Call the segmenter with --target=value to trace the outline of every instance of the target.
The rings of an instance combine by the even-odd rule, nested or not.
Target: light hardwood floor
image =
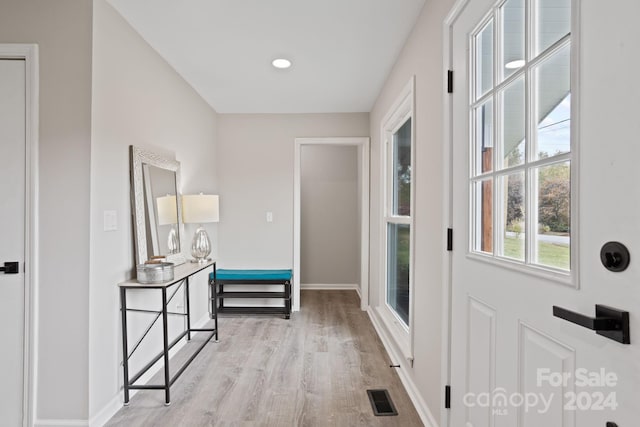
[[[219,324],[220,342],[208,344],[171,389],[172,403],[167,407],[163,406],[164,391],[140,391],[131,399],[130,406],[124,407],[109,421],[108,426],[320,426],[423,426],[394,369],[389,367],[389,359],[366,313],[359,310],[359,299],[354,291],[309,291],[302,291],[300,312],[293,313],[290,320],[268,316],[221,317]],[[398,416],[374,417],[366,389],[387,388],[398,411]]]

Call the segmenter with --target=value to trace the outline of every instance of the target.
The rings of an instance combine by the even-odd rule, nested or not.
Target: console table
[[[218,328],[216,304],[216,293],[212,292],[213,280],[208,281],[209,295],[213,295],[210,307],[210,318],[214,320],[214,327],[202,329],[191,328],[190,310],[189,279],[195,274],[208,268],[212,268],[214,275],[216,270],[215,260],[202,263],[186,263],[175,267],[173,280],[157,284],[144,284],[133,280],[119,283],[121,305],[123,352],[124,396],[124,404],[128,405],[130,396],[128,391],[136,389],[156,389],[165,391],[165,405],[170,405],[170,387],[213,337],[218,341]],[[147,336],[153,326],[161,317],[162,321],[163,350],[156,356],[136,374],[129,378],[129,360]],[[206,338],[186,362],[171,377],[169,369],[169,350],[185,337],[190,341],[193,332],[207,332]],[[127,290],[159,291],[162,296],[162,306],[159,311],[128,308],[127,303]],[[128,348],[127,317],[128,312],[150,313],[155,316],[141,337],[129,352]],[[160,358],[164,359],[164,384],[158,385],[137,385],[135,384]],[[168,315],[184,316],[187,328],[169,343],[168,331]],[[178,292],[181,287],[184,291],[185,308],[183,313],[168,312],[167,305]],[[168,290],[173,292],[168,296]]]

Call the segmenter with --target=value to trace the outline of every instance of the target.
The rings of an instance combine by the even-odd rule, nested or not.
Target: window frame
[[[536,0],[525,0],[524,45],[525,65],[510,74],[503,75],[501,71],[502,50],[501,41],[501,8],[508,0],[500,0],[494,4],[469,34],[468,45],[468,75],[469,159],[468,170],[469,194],[467,256],[505,268],[522,272],[578,288],[578,193],[578,178],[579,102],[579,76],[578,69],[579,37],[577,0],[570,0],[571,10],[570,32],[537,54],[534,37]],[[538,183],[533,179],[535,172],[544,167],[566,162],[570,162],[570,254],[569,271],[532,262],[535,252],[538,212]],[[570,49],[569,59],[570,67],[570,131],[569,152],[540,159],[535,151],[538,145],[533,143],[538,126],[535,122],[536,71],[546,61],[568,45]],[[502,247],[497,238],[503,233],[502,216],[504,212],[502,205],[506,199],[499,195],[504,188],[501,181],[512,174],[523,172],[524,176],[525,197],[523,203],[525,211],[525,231],[524,260],[518,260],[498,254]],[[524,83],[525,123],[525,136],[526,144],[523,162],[518,165],[504,167],[501,151],[503,142],[498,137],[502,123],[502,115],[497,115],[502,104],[501,98],[507,89],[522,77]],[[478,234],[475,197],[474,184],[486,178],[493,179],[492,222],[493,246],[491,254],[477,250],[476,241]],[[493,116],[491,126],[494,147],[491,172],[477,172],[477,143],[475,136],[477,124],[475,114],[477,107],[492,100]],[[476,95],[479,76],[476,71],[476,37],[491,22],[493,23],[492,60],[493,72],[491,89],[480,95]]]
[[[377,312],[399,347],[407,358],[412,359],[413,348],[412,341],[412,335],[414,320],[414,276],[415,242],[415,200],[416,188],[415,181],[416,161],[415,157],[416,135],[415,100],[414,96],[415,86],[415,78],[413,75],[407,85],[403,88],[398,97],[382,121],[380,146],[381,156],[381,193],[380,252],[380,299],[376,308]],[[387,303],[388,289],[388,230],[389,224],[405,224],[410,226],[409,259],[409,302],[408,325],[404,322],[393,308]],[[393,180],[394,152],[393,135],[411,118],[411,177],[410,200],[410,215],[393,215],[393,192],[394,184]]]

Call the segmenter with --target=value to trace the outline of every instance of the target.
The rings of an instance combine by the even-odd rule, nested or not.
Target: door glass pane
[[[566,46],[542,63],[536,70],[536,77],[537,127],[536,132],[537,148],[535,152],[538,158],[545,158],[570,151],[570,122],[571,113],[570,90],[570,47]]]
[[[503,193],[502,197],[503,205],[503,214],[501,219],[502,223],[503,237],[503,250],[502,255],[506,257],[524,261],[525,257],[525,204],[524,172],[520,172],[501,177],[501,186]]]
[[[522,164],[525,158],[525,86],[524,76],[515,81],[506,88],[502,94],[502,133],[503,167],[509,167],[516,166]]]
[[[536,249],[535,260],[537,264],[568,270],[570,269],[570,235],[571,231],[570,216],[570,193],[571,189],[570,180],[570,162],[563,162],[539,168],[534,174],[538,184],[538,232],[536,238]]]
[[[476,84],[476,99],[489,91],[493,86],[493,20],[490,20],[484,27],[475,37],[475,62]]]
[[[535,55],[539,54],[548,48],[570,32],[571,28],[571,0],[536,0],[536,23],[535,28],[536,32],[535,43],[536,44]]]
[[[471,70],[469,78],[470,209],[470,251],[556,269],[570,270],[570,179],[571,121],[571,0],[502,0],[470,36]]]
[[[475,121],[476,125],[475,136],[475,175],[493,171],[493,153],[493,99],[489,100],[475,109]]]
[[[411,137],[411,119],[408,119],[393,136],[393,188],[392,215],[407,216],[411,214],[410,210],[411,198]]]
[[[508,0],[500,9],[502,17],[502,73],[503,79],[511,75],[525,64],[525,54],[524,50],[525,42],[525,4],[524,0]]]
[[[473,250],[478,252],[493,253],[493,179],[484,179],[486,180],[474,181],[472,184],[472,188],[474,204],[473,245]]]
[[[387,258],[387,303],[397,314],[408,327],[409,321],[409,277],[410,255],[410,226],[407,224],[398,224],[388,223]]]

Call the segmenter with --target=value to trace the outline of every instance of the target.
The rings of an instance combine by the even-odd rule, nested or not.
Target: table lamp
[[[194,258],[193,262],[205,262],[211,259],[207,258],[211,252],[211,243],[208,235],[202,224],[215,222],[219,221],[219,195],[206,195],[201,193],[197,195],[182,195],[183,208],[182,211],[184,223],[190,223],[199,224],[193,238],[191,248],[191,253]]]

